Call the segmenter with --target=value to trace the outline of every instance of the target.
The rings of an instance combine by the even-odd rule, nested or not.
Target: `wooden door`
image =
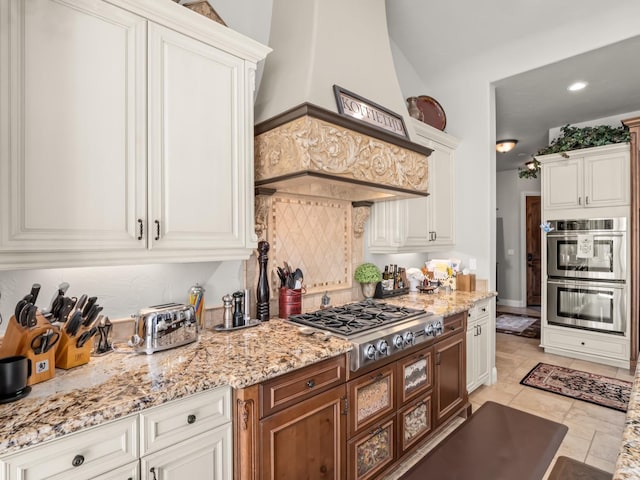
[[[343,413],[343,399],[346,395],[346,387],[341,385],[272,415],[260,422],[260,459],[259,467],[261,480],[292,479],[325,480],[340,480],[345,478],[346,462],[346,417]]]
[[[540,230],[541,218],[541,201],[540,196],[526,196],[526,240],[527,272],[526,279],[527,287],[527,306],[532,305],[541,305],[541,234]]]

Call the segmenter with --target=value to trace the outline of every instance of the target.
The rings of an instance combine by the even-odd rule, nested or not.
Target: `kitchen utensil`
[[[83,310],[87,301],[88,297],[86,294],[82,294],[78,299],[75,305],[75,308],[79,310]]]
[[[82,323],[82,312],[78,310],[72,314],[70,319],[66,323],[65,330],[68,335],[72,337],[76,335]]]
[[[35,304],[39,294],[40,288],[41,290],[41,285],[37,283],[34,283],[31,290],[30,295],[32,296],[31,303]]]
[[[243,305],[244,299],[244,292],[240,291],[235,291],[232,296],[234,301],[233,324],[234,327],[238,327],[244,325]]]
[[[41,309],[41,313],[47,318],[52,317],[52,313],[54,308],[54,304],[61,301],[61,299],[65,294],[69,287],[69,283],[63,281],[58,287],[57,291],[54,294],[50,302],[49,307],[45,309]]]
[[[232,313],[233,305],[233,297],[227,293],[222,299],[224,307],[223,318],[223,325],[225,329],[233,328],[233,311]]]
[[[287,278],[284,270],[280,267],[276,267],[278,276],[281,282],[281,283],[280,287],[282,288],[286,286],[287,280]]]
[[[63,323],[67,321],[67,318],[73,309],[76,303],[74,299],[66,297],[62,297],[62,302],[58,312],[56,316],[57,320],[58,321]],[[81,316],[81,312],[78,311],[79,315]]]
[[[97,327],[94,327],[84,332],[80,335],[76,341],[76,347],[78,348],[82,348],[90,338],[92,338],[98,331]]]
[[[28,319],[29,308],[33,305],[27,302],[24,305],[20,311],[19,316],[19,323],[23,328],[27,328],[29,324]]]
[[[83,315],[85,318],[88,317],[88,314],[92,307],[96,304],[97,300],[97,297],[93,296],[95,297],[89,297],[83,309]]]
[[[59,341],[60,337],[60,333],[51,328],[37,335],[32,339],[31,344],[31,348],[36,355],[43,354],[47,352]]]
[[[293,282],[294,286],[292,288],[296,289],[300,289],[302,287],[303,277],[303,273],[301,269],[297,268],[294,273],[293,276]]]
[[[95,324],[98,318],[99,313],[103,310],[103,307],[95,304],[92,308],[87,317],[83,319],[82,326],[85,327],[92,328]]]
[[[32,372],[31,361],[25,356],[10,356],[12,357],[0,358],[0,401],[4,400],[8,401],[17,399],[20,395],[27,387],[27,381]]]
[[[27,327],[30,328],[34,328],[37,324],[37,320],[36,315],[38,310],[36,306],[32,304],[28,304],[28,308],[26,316]]]
[[[112,348],[109,336],[111,331],[112,325],[108,317],[99,317],[100,319],[96,328],[98,329],[98,336],[99,336],[97,344],[95,348],[95,355],[101,355],[112,351]]]

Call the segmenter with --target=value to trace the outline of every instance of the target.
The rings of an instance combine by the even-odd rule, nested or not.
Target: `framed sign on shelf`
[[[377,104],[343,88],[335,84],[333,88],[337,104],[338,112],[343,115],[407,139],[410,139],[404,121],[403,116],[393,112]]]

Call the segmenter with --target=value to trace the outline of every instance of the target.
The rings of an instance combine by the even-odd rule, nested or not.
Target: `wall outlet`
[[[470,258],[469,261],[469,269],[470,271],[474,271],[477,270],[477,262],[476,258]]]
[[[514,249],[508,249],[507,251],[507,255],[513,256],[515,253]]]

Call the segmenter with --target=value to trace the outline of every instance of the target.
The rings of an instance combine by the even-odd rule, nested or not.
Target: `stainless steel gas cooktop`
[[[322,330],[348,340],[353,344],[350,369],[353,371],[399,353],[403,350],[417,344],[431,340],[443,332],[443,319],[423,310],[398,306],[374,300],[367,300],[360,302],[347,304],[342,306],[302,314],[290,315],[289,321]]]

